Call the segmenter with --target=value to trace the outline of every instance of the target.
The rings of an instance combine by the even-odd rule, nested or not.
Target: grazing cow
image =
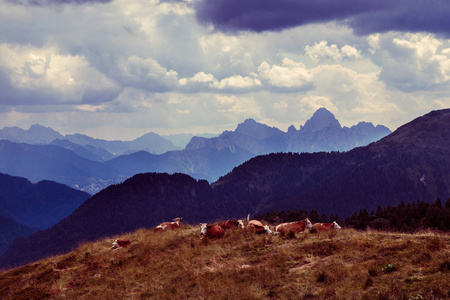
[[[227,220],[223,222],[222,222],[220,226],[221,227],[225,230],[229,229],[233,229],[237,228],[244,229],[244,224],[242,220]]]
[[[182,218],[176,218],[171,222],[164,222],[154,228],[155,233],[157,231],[171,230],[180,228],[180,222]]]
[[[284,233],[293,232],[297,233],[302,232],[307,228],[311,228],[312,224],[308,218],[305,219],[300,221],[299,221],[287,223],[283,223],[276,226],[275,229],[276,232]]]
[[[118,249],[122,247],[125,247],[132,243],[127,239],[116,239],[113,243],[111,249],[117,250]]]
[[[316,223],[311,227],[317,229],[317,231],[327,231],[331,229],[341,229],[341,228],[335,220],[333,223]]]
[[[225,231],[221,226],[214,224],[201,223],[201,230],[200,234],[203,236],[201,238],[205,237],[205,236],[212,239],[222,238],[224,235]]]

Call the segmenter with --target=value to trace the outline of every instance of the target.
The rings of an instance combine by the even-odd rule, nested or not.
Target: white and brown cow
[[[247,230],[251,232],[253,232],[257,234],[272,234],[272,232],[269,227],[268,225],[263,225],[260,221],[256,220],[251,220],[246,227]]]
[[[225,220],[227,221],[223,221],[220,226],[221,227],[225,230],[230,229],[236,229],[238,228],[243,229],[245,228],[243,220]]]
[[[155,233],[157,231],[171,230],[180,228],[180,223],[182,218],[176,218],[171,222],[164,222],[155,227],[154,229]]]
[[[338,225],[339,224],[335,221],[332,223],[316,223],[311,227],[314,228],[318,231],[327,231],[331,229],[341,229],[342,227]]]
[[[126,247],[132,243],[127,239],[116,239],[113,243],[111,249],[117,250],[118,249],[124,247]]]
[[[214,239],[222,238],[224,236],[225,232],[225,231],[221,226],[214,224],[202,223],[201,226],[201,233],[200,231],[201,238],[204,238],[206,236],[207,238]]]
[[[275,232],[284,233],[294,232],[295,233],[303,232],[306,228],[311,228],[312,224],[308,218],[305,219],[300,221],[285,223],[280,224],[275,227]]]

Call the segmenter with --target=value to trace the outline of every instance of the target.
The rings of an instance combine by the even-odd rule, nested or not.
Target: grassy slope
[[[109,249],[114,237],[82,245],[74,251],[67,254],[48,258],[27,266],[0,272],[0,294],[3,299],[34,299],[38,298],[65,299],[262,299],[407,299],[424,298],[444,299],[450,297],[450,234],[427,232],[412,234],[389,233],[373,231],[361,232],[349,229],[324,233],[303,233],[294,237],[258,236],[242,231],[228,231],[223,239],[214,241],[198,239],[198,228],[188,226],[178,231],[158,233],[144,229],[120,237],[130,239],[133,243],[128,247],[113,251]]]

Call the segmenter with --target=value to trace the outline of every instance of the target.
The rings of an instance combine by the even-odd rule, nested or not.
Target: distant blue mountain
[[[42,126],[38,124],[34,124],[27,131],[18,127],[6,127],[0,130],[0,140],[8,140],[17,143],[35,144],[39,145],[54,144],[72,150],[77,153],[86,158],[97,160],[101,159],[104,161],[120,155],[140,151],[146,151],[150,153],[159,154],[174,150],[180,150],[181,148],[174,145],[171,141],[151,132],[144,135],[131,141],[119,141],[121,140],[110,141],[102,139],[97,139],[81,134],[73,134],[64,136],[51,128]],[[81,146],[82,148],[74,146],[76,145]]]
[[[160,155],[153,155],[143,151],[127,155],[121,156],[104,163],[108,168],[116,170],[122,177],[130,177],[139,173],[151,172],[182,173],[187,174],[197,179],[204,179],[212,182],[216,180],[221,176],[231,171],[234,167],[243,163],[253,157],[251,153],[245,150],[236,147],[233,149],[226,148],[220,149],[204,148],[196,150],[170,151]]]
[[[117,140],[111,141],[100,139],[95,139],[85,135],[79,134],[66,135],[64,138],[75,144],[85,146],[89,145],[99,149],[104,149],[116,156],[139,151],[146,151],[155,154],[160,154],[174,150],[180,150],[172,142],[162,137],[155,133],[150,132],[132,141],[123,141]]]
[[[251,158],[252,154],[237,147],[232,150],[228,149],[200,149],[196,151],[183,150],[167,152],[163,154],[157,155],[142,151],[120,156],[105,162],[95,161],[79,156],[72,151],[55,145],[34,145],[14,143],[6,140],[0,140],[0,172],[16,176],[24,177],[34,182],[46,179],[62,183],[87,192],[93,194],[110,185],[121,182],[137,173],[148,172],[167,172],[171,173],[182,172],[198,179],[204,179],[212,181],[229,172],[236,166]]]
[[[48,127],[45,127],[38,124],[33,124],[28,130],[24,130],[18,127],[6,127],[0,130],[0,140],[4,139],[7,140],[20,143],[37,144],[47,144],[51,143],[54,139],[64,139],[63,135]]]
[[[259,123],[252,119],[248,119],[243,123],[238,125],[235,131],[226,131],[217,137],[211,138],[204,138],[194,137],[186,147],[185,150],[192,150],[204,148],[212,148],[217,149],[239,147],[257,155],[281,152],[308,152],[331,151],[347,151],[360,146],[364,146],[376,141],[392,133],[387,127],[380,125],[375,127],[372,123],[362,122],[355,126],[349,127],[342,127],[339,122],[330,111],[324,108],[320,108],[314,114],[298,131],[294,126],[289,127],[287,132],[280,131],[279,129]]]
[[[73,143],[67,139],[56,139],[48,145],[53,145],[61,147],[72,151],[76,154],[82,157],[90,160],[102,162],[111,159],[115,157],[115,156],[106,150],[100,147],[96,147],[88,144],[83,146],[83,145]]]
[[[196,135],[189,133],[185,134],[181,133],[183,134],[178,134],[162,135],[162,137],[172,142],[176,147],[180,149],[184,149],[185,147],[190,141],[194,136],[201,137],[211,138],[216,136],[219,134],[211,134],[207,133],[197,134]]]

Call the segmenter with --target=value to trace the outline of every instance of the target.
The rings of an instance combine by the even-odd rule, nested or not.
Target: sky
[[[163,135],[182,133],[219,133],[225,130],[233,130],[248,117],[285,131],[293,124],[298,130],[318,108],[324,107],[333,113],[343,126],[351,126],[363,121],[385,125],[392,130],[430,111],[450,107],[450,0],[155,0],[0,0],[0,128],[15,126],[25,129],[36,123],[53,128],[63,134],[83,133],[97,138],[131,140],[151,131]]]

